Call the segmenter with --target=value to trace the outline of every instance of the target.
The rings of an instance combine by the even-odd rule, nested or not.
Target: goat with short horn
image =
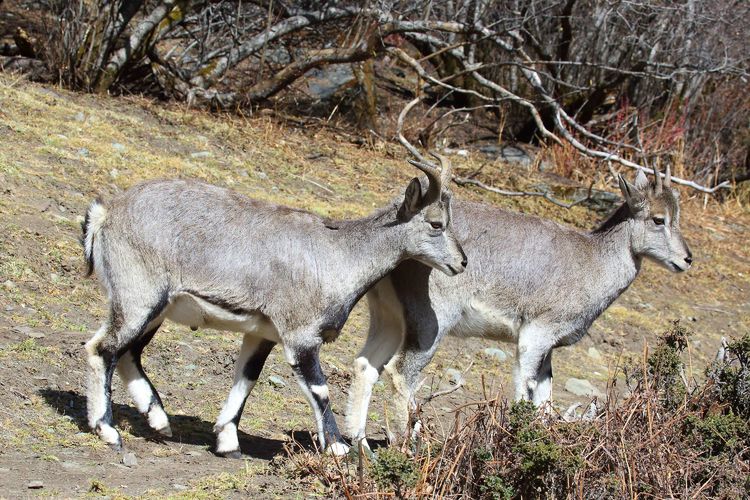
[[[330,407],[328,387],[319,360],[320,345],[335,338],[360,297],[404,259],[414,259],[451,277],[462,272],[468,262],[452,228],[449,192],[436,165],[418,165],[428,177],[426,182],[414,177],[401,197],[370,216],[358,220],[332,221],[307,212],[251,199],[235,192],[195,181],[165,180],[148,182],[129,189],[106,204],[96,201],[89,207],[83,227],[84,252],[91,271],[95,271],[109,299],[109,318],[86,345],[90,367],[87,407],[89,425],[104,441],[119,449],[122,438],[113,425],[111,383],[116,368],[136,405],[153,429],[169,437],[172,431],[160,398],[143,369],[140,356],[166,318],[191,327],[236,331],[244,335],[235,367],[234,382],[215,425],[218,455],[240,457],[237,428],[245,402],[259,377],[265,361],[276,344],[281,344],[286,358],[315,415],[321,448],[340,454],[346,451]],[[450,165],[445,164],[441,175],[449,174]]]
[[[466,249],[471,264],[465,273],[450,280],[415,261],[404,261],[367,294],[370,313],[370,328],[366,344],[356,360],[347,413],[347,430],[354,439],[364,438],[368,406],[374,384],[383,370],[391,376],[395,393],[395,428],[403,433],[421,372],[433,357],[444,335],[463,337],[480,336],[513,343],[516,347],[515,377],[516,397],[541,404],[551,397],[553,348],[574,344],[585,334],[592,323],[636,278],[645,257],[672,271],[681,272],[691,267],[692,255],[681,234],[678,192],[670,188],[670,172],[668,167],[664,181],[659,178],[652,186],[643,172],[638,172],[634,185],[619,176],[619,185],[625,201],[605,223],[591,233],[583,233],[545,219],[460,200],[453,202],[457,232]]]

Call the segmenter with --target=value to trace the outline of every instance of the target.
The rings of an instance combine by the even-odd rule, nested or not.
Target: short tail
[[[101,200],[96,199],[89,207],[86,213],[85,218],[82,224],[82,235],[81,240],[84,250],[84,256],[87,266],[86,276],[90,276],[94,270],[94,244],[95,238],[100,231],[105,221],[107,211]]]

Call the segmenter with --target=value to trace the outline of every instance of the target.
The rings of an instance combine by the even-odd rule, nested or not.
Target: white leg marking
[[[125,384],[139,412],[143,414],[148,411],[153,396],[151,388],[146,379],[142,377],[140,372],[137,368],[131,353],[127,352],[118,362],[118,373]]]
[[[342,456],[346,455],[349,451],[349,446],[341,442],[337,442],[332,444],[328,447],[327,452],[332,455],[337,456]]]
[[[327,385],[311,385],[310,390],[321,399],[329,399],[329,390]]]
[[[222,430],[217,434],[217,444],[216,449],[217,453],[226,453],[239,450],[239,444],[237,434],[237,428],[234,423],[231,422],[224,425]]]
[[[236,381],[231,390],[216,423],[215,429],[220,430],[235,417],[243,403],[250,393],[256,382],[247,380],[243,376],[240,380]]]
[[[318,437],[321,448],[325,449],[326,444],[325,439],[325,432],[323,422],[323,416],[312,394],[305,381],[301,376],[297,376],[295,370],[295,374],[298,384],[303,392],[309,404],[313,411],[318,431]]]
[[[88,387],[87,391],[88,423],[92,429],[96,429],[96,424],[102,417],[106,410],[106,402],[104,398],[104,388],[106,373],[103,359],[98,353],[97,349],[106,334],[109,325],[105,323],[85,345],[86,350],[88,353],[88,362],[91,368],[89,375]]]
[[[97,433],[103,441],[111,445],[117,445],[120,441],[120,437],[118,432],[112,427],[108,425],[104,424],[100,424],[97,429]]]
[[[360,357],[355,360],[354,369],[354,379],[350,387],[346,420],[347,433],[352,439],[356,440],[364,438],[366,434],[367,412],[372,392],[373,385],[377,382],[379,375],[378,370],[370,364],[369,360],[365,357]]]
[[[172,432],[168,417],[164,410],[158,405],[153,405],[147,414],[149,426],[153,429],[165,436],[170,437],[172,436]]]

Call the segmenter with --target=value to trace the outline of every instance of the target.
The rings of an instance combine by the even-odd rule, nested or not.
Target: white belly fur
[[[260,313],[244,314],[236,314],[192,295],[184,293],[175,296],[165,311],[166,317],[171,320],[195,328],[206,328],[218,330],[233,331],[255,335],[274,342],[280,342],[277,329],[267,317]]]
[[[483,337],[508,342],[514,342],[517,338],[521,323],[518,319],[508,315],[505,311],[498,310],[479,300],[474,299],[463,309],[460,320],[450,331],[450,335],[460,337]]]

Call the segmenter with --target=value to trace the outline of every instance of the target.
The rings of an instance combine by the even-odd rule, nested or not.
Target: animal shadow
[[[171,415],[170,421],[174,436],[165,438],[148,427],[146,420],[135,408],[113,402],[113,413],[116,426],[123,428],[126,423],[132,434],[154,441],[163,441],[201,446],[212,452],[215,444],[215,436],[213,432],[213,422],[209,422],[195,416]],[[58,414],[70,417],[82,432],[91,432],[87,422],[85,397],[73,391],[57,390],[46,388],[38,391],[50,407],[54,408]],[[250,435],[238,430],[238,436],[242,452],[249,457],[265,460],[270,460],[277,456],[285,454],[285,441]],[[308,450],[316,450],[315,442],[309,432],[301,431],[291,431],[287,433],[291,438],[293,443],[292,450],[296,447]]]

